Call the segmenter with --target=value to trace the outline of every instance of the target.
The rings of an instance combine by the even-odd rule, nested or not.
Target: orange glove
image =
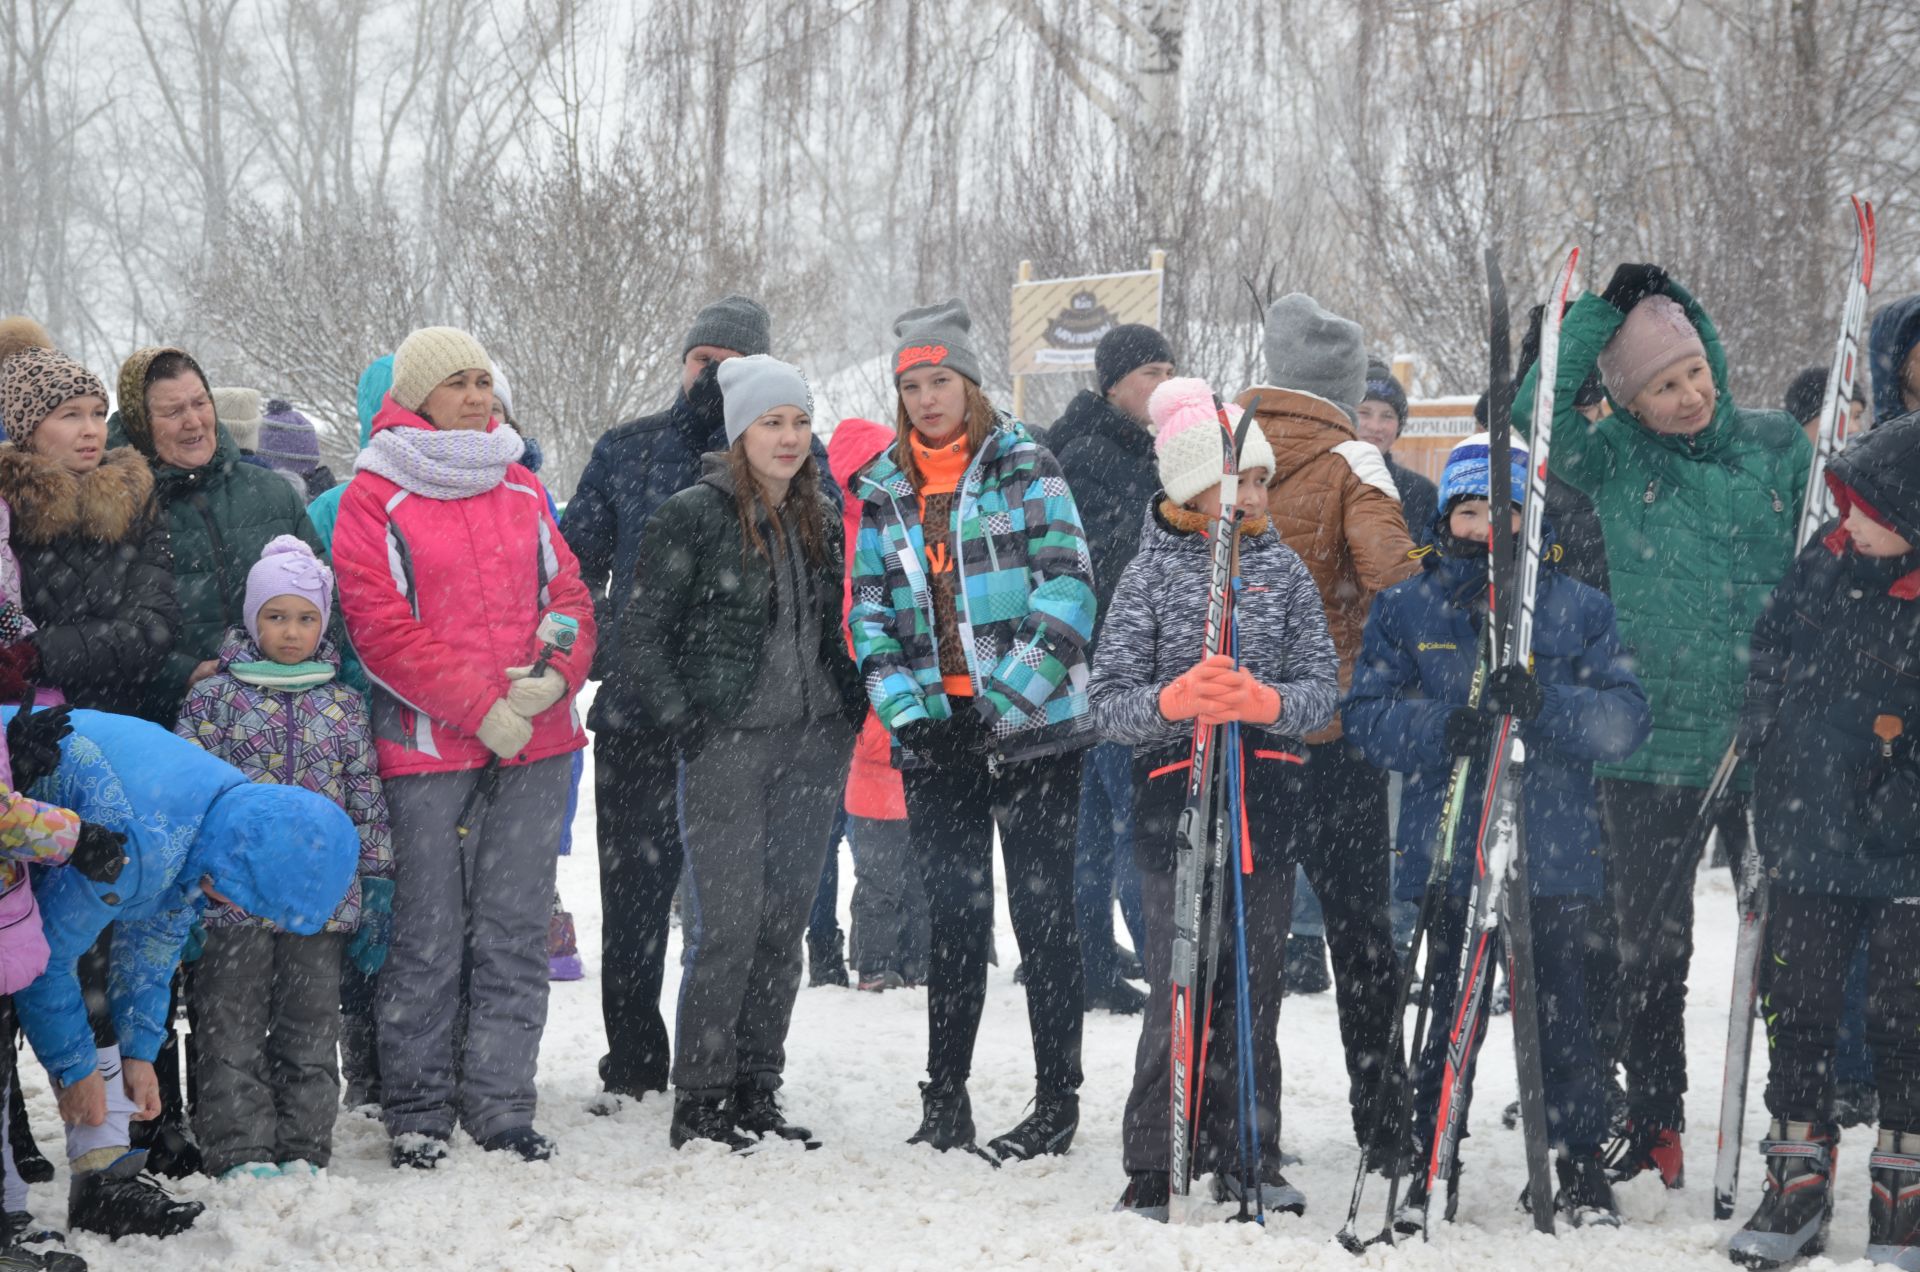
[[[1207,657],[1162,689],[1158,700],[1160,712],[1168,721],[1181,721],[1198,718],[1205,725],[1219,724],[1233,718],[1228,708],[1238,686],[1238,675],[1229,656],[1215,654]]]
[[[1270,725],[1276,723],[1281,713],[1282,699],[1276,690],[1258,681],[1251,672],[1243,668],[1236,671],[1227,707],[1228,718],[1247,723]]]

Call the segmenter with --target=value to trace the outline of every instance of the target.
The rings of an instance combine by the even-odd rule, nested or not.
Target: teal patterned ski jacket
[[[1077,505],[1052,453],[1035,441],[1021,422],[1003,413],[963,476],[953,504],[950,542],[957,542],[959,627],[978,701],[992,725],[993,755],[1002,762],[1018,761],[1092,745],[1088,649],[1096,627],[1096,604],[1089,551]],[[854,488],[863,502],[852,570],[851,636],[870,702],[890,732],[917,719],[949,719],[953,709],[941,685],[935,620],[917,495],[889,449],[872,463]],[[896,744],[896,760],[905,768],[914,762]]]

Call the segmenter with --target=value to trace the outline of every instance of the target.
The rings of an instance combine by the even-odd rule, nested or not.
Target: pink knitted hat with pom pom
[[[1164,491],[1175,503],[1184,504],[1221,482],[1224,441],[1212,389],[1199,378],[1174,378],[1164,381],[1151,395],[1147,408],[1156,433],[1156,465]],[[1265,468],[1270,475],[1276,466],[1274,454],[1260,427],[1250,427],[1239,454],[1239,469]],[[1226,408],[1229,423],[1237,427],[1243,409],[1230,403]]]

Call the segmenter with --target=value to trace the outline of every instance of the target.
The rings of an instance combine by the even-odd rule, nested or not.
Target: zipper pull
[[[1643,498],[1643,503],[1647,505],[1652,505],[1655,501],[1656,496],[1657,478],[1649,479]]]
[[[1893,753],[1893,743],[1905,732],[1902,718],[1888,714],[1880,714],[1874,721],[1873,730],[1880,743],[1881,758],[1891,760]]]
[[[1784,504],[1777,491],[1769,489],[1772,497],[1772,502],[1773,510],[1776,514],[1784,511]]]

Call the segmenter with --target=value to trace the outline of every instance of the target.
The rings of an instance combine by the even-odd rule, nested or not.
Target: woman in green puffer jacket
[[[1595,767],[1606,834],[1615,950],[1599,952],[1589,968],[1589,984],[1625,986],[1593,1007],[1605,1055],[1619,1056],[1627,1071],[1630,1130],[1622,1151],[1623,1177],[1652,1166],[1672,1188],[1681,1183],[1680,1138],[1686,1077],[1683,1017],[1691,949],[1692,898],[1687,890],[1665,914],[1653,913],[1662,882],[1702,848],[1687,839],[1705,787],[1732,738],[1744,696],[1751,630],[1765,600],[1794,559],[1801,502],[1812,452],[1804,433],[1785,412],[1740,410],[1727,392],[1727,361],[1716,328],[1700,304],[1657,265],[1621,265],[1603,293],[1582,295],[1563,320],[1556,374],[1551,470],[1592,499],[1605,536],[1620,630],[1653,709],[1652,739],[1627,761]],[[1614,413],[1591,425],[1573,408],[1576,393],[1597,366]],[[1529,430],[1537,387],[1537,367],[1521,384],[1512,413],[1517,430]],[[1742,817],[1725,816],[1723,834],[1744,833]]]

